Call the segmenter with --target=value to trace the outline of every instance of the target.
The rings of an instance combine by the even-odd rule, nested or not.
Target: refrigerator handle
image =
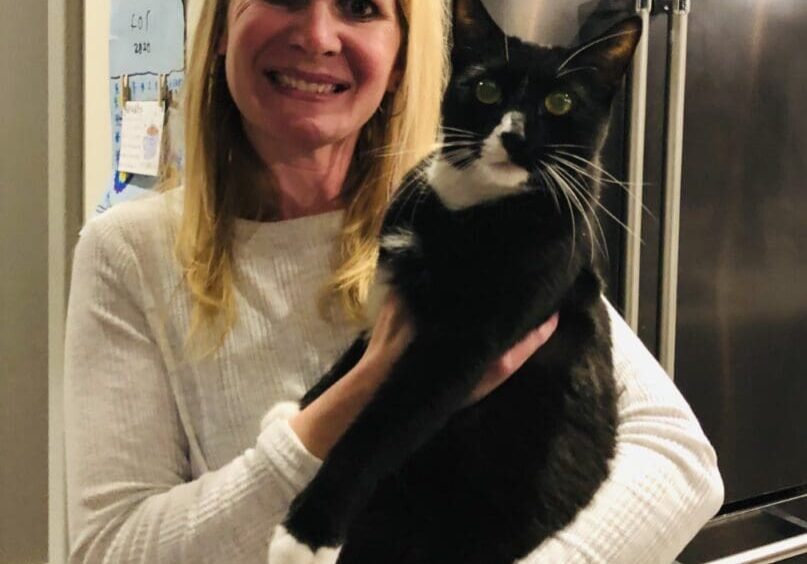
[[[635,52],[632,68],[630,86],[630,113],[627,167],[628,171],[628,196],[626,226],[627,226],[623,284],[624,292],[624,318],[635,333],[639,330],[639,310],[640,260],[641,256],[643,195],[648,69],[649,35],[650,14],[652,9],[653,0],[636,0],[636,11],[643,21],[643,33]]]
[[[766,545],[737,554],[709,562],[706,564],[767,564],[781,561],[793,557],[807,554],[807,533],[800,535]]]
[[[665,191],[662,242],[661,286],[659,340],[659,361],[670,376],[674,377],[675,358],[678,269],[683,148],[688,26],[689,0],[673,0],[669,18],[670,26],[668,52],[668,79],[664,184]]]

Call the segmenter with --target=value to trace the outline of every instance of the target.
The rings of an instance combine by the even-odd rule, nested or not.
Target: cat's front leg
[[[294,501],[285,522],[275,530],[269,554],[301,554],[309,560],[270,560],[271,564],[291,564],[317,562],[316,558],[341,544],[355,515],[363,509],[379,481],[400,467],[411,454],[444,427],[451,415],[465,403],[490,360],[484,351],[488,348],[483,344],[462,342],[429,342],[417,338],[395,364],[373,399],[332,449],[315,478]],[[282,550],[283,545],[295,548]]]

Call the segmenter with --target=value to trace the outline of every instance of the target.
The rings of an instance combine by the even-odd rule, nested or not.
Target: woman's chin
[[[284,151],[310,151],[319,149],[324,147],[343,144],[352,149],[353,145],[352,141],[357,138],[358,134],[343,131],[339,128],[315,119],[307,118],[300,120],[288,121],[281,127],[276,126],[277,122],[274,122],[271,131],[265,131],[264,136],[271,138],[271,145]]]
[[[297,148],[308,151],[315,150],[325,147],[342,144],[346,141],[346,136],[337,132],[322,127],[316,124],[310,124],[306,123],[293,126],[286,130],[281,137],[281,141],[285,143],[288,148]]]

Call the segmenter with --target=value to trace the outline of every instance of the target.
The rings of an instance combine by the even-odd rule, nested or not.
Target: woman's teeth
[[[285,87],[310,93],[325,94],[333,93],[339,90],[339,85],[331,83],[319,83],[311,82],[292,77],[278,72],[272,72],[271,75],[277,83]]]

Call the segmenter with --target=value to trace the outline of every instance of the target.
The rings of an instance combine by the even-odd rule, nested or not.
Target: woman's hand
[[[522,366],[526,360],[548,341],[556,329],[559,321],[559,314],[555,313],[539,327],[533,330],[490,366],[481,380],[469,398],[468,405],[478,402],[502,384]]]
[[[386,377],[389,371],[411,341],[414,333],[413,326],[400,300],[395,296],[389,295],[380,309],[367,349],[355,367],[324,392],[315,400],[289,420],[291,427],[308,451],[323,460],[330,450],[356,418]]]
[[[404,351],[413,338],[414,328],[402,302],[395,296],[390,293],[380,311],[365,355],[360,362],[373,367],[370,371],[378,385],[386,375],[394,363]],[[478,402],[502,384],[513,374],[542,346],[550,339],[557,327],[560,317],[556,312],[540,326],[527,334],[520,342],[515,345],[490,366],[468,400],[468,405]]]
[[[404,305],[398,296],[389,291],[378,313],[366,351],[356,367],[365,374],[365,378],[370,378],[377,386],[384,379],[392,366],[403,353],[412,340],[414,333],[414,326]]]
[[[386,299],[380,310],[366,351],[355,367],[304,409],[290,419],[290,425],[307,449],[318,458],[324,458],[370,400],[389,372],[391,368],[405,350],[414,337],[414,328],[408,313],[398,297],[390,294]],[[558,318],[557,313],[538,328],[534,330],[491,365],[465,405],[473,404],[486,396],[510,377],[541,346],[549,339],[557,326]]]

